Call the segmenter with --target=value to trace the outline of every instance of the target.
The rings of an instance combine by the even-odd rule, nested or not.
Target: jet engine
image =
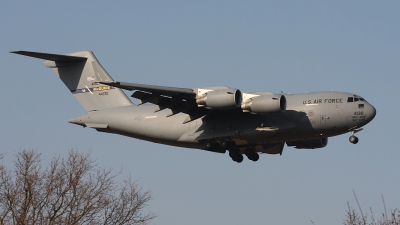
[[[262,114],[279,113],[284,112],[286,109],[286,99],[284,95],[276,94],[271,93],[271,94],[264,95],[258,96],[252,98],[241,106],[241,108],[245,111],[254,112],[252,113]]]
[[[206,93],[198,97],[197,97],[196,101],[199,107],[208,107],[214,109],[231,109],[240,107],[242,103],[242,94],[240,90],[238,89],[225,89],[221,90],[218,90],[206,92]]]
[[[322,138],[318,139],[314,139],[301,141],[297,141],[287,142],[287,146],[295,146],[295,148],[300,149],[308,149],[321,148],[326,147],[328,142],[328,138]]]

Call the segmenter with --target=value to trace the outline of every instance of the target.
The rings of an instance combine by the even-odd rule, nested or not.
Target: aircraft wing
[[[184,88],[168,87],[151,85],[132,83],[111,81],[113,82],[100,82],[100,83],[116,87],[123,89],[132,91],[136,90],[148,92],[153,93],[157,93],[161,95],[172,96],[170,97],[175,97],[179,96],[183,98],[195,99],[196,95],[196,94],[192,89]]]
[[[186,123],[204,116],[211,111],[203,107],[198,107],[196,100],[196,94],[193,89],[185,88],[168,87],[151,85],[133,83],[113,81],[111,82],[98,82],[103,84],[131,91],[136,91],[130,96],[134,98],[140,99],[139,105],[146,103],[152,103],[158,106],[155,112],[160,111],[164,109],[171,109],[171,113],[167,117],[172,116],[179,113],[184,113],[188,114],[188,116],[183,123]]]
[[[188,114],[188,118],[183,122],[186,123],[202,117],[215,110],[232,113],[233,111],[248,112],[259,114],[269,114],[282,112],[286,110],[286,98],[281,94],[276,94],[269,92],[242,93],[239,89],[231,88],[223,86],[196,88],[191,89],[187,88],[183,88],[169,87],[131,83],[114,81],[110,82],[101,81],[100,83],[107,85],[112,86],[131,91],[135,91],[130,97],[140,99],[139,105],[149,102],[159,106],[155,112],[168,108],[172,111],[169,116],[179,113],[183,113]]]

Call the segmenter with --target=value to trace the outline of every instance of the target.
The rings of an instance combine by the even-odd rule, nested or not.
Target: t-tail
[[[131,105],[133,104],[120,88],[114,87],[101,84],[97,82],[108,82],[113,80],[109,74],[104,69],[91,51],[81,51],[72,53],[65,55],[60,55],[44,53],[23,51],[14,51],[13,53],[38,58],[47,60],[44,63],[46,67],[52,68],[71,92],[88,112],[93,111],[116,107]]]

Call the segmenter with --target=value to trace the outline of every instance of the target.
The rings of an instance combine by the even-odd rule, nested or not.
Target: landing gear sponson
[[[233,161],[238,162],[238,163],[242,162],[244,157],[243,156],[239,149],[236,147],[236,143],[230,139],[226,137],[220,144],[214,140],[211,140],[205,143],[205,149],[210,151],[219,152],[225,152],[225,150],[229,150],[229,155]],[[259,159],[259,155],[255,150],[254,148],[247,148],[245,151],[245,155],[246,155],[248,159],[255,162]]]

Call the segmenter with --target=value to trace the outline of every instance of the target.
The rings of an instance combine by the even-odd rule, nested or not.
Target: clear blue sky
[[[132,175],[144,188],[152,191],[154,198],[146,209],[159,215],[150,224],[312,224],[343,224],[347,201],[356,208],[352,190],[356,192],[365,212],[372,206],[377,216],[383,211],[381,192],[385,197],[387,209],[400,207],[399,95],[400,53],[400,1],[167,1],[8,1],[1,4],[0,11],[0,73],[2,81],[0,119],[0,150],[7,153],[7,164],[11,165],[12,154],[22,148],[36,148],[48,160],[55,154],[65,154],[71,148],[92,152],[99,164]],[[347,91],[361,95],[377,108],[377,117],[359,133],[360,142],[356,145],[349,143],[347,135],[330,138],[327,148],[316,150],[301,150],[285,147],[282,155],[262,155],[257,163],[246,160],[240,164],[231,161],[228,155],[160,145],[115,135],[101,133],[67,123],[69,119],[84,114],[84,110],[54,73],[43,65],[42,60],[10,54],[12,50],[38,51],[63,54],[84,49],[92,50],[114,80],[160,85],[183,87],[217,86],[222,85],[239,88],[243,91],[264,91],[297,93],[326,90]]]

